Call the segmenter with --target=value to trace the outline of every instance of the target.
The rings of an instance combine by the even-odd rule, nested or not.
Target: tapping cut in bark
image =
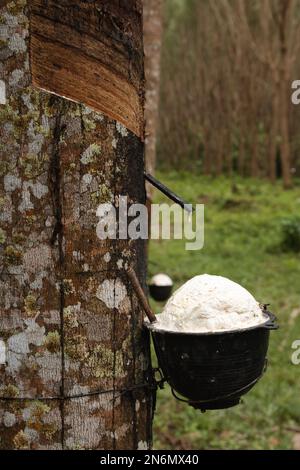
[[[107,1],[86,2],[48,1],[46,5],[42,0],[32,0],[30,13],[31,29],[31,64],[33,84],[40,88],[89,106],[120,122],[142,139],[144,134],[143,107],[144,102],[143,89],[144,85],[142,63],[141,13],[140,2],[130,1],[131,10],[129,15],[125,2]]]

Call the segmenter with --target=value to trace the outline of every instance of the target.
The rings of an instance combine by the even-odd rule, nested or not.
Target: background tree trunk
[[[273,113],[271,117],[270,133],[269,138],[269,175],[270,181],[274,183],[277,177],[276,170],[277,151],[278,143],[277,141],[278,137],[278,121],[279,95],[275,92],[272,93],[272,107]],[[274,89],[276,90],[276,85]]]
[[[289,189],[292,185],[291,164],[290,166],[291,159],[289,125],[289,103],[288,94],[290,90],[291,78],[290,70],[291,58],[289,54],[288,34],[289,36],[290,23],[293,19],[293,8],[294,4],[293,0],[281,0],[280,4],[279,27],[280,49],[279,72],[278,90],[280,106],[280,116],[279,121],[281,142],[280,140],[282,172],[284,187]]]
[[[114,202],[117,195],[127,195],[131,201],[145,202],[142,121],[141,123],[143,80],[142,10],[140,0],[90,2],[44,1],[0,1],[1,42],[0,47],[0,79],[6,84],[6,102],[0,106],[1,137],[0,196],[0,266],[0,338],[6,345],[6,362],[0,365],[0,447],[4,449],[129,449],[148,448],[151,444],[152,392],[144,385],[150,374],[149,339],[142,329],[143,316],[123,268],[133,264],[143,282],[145,274],[143,243],[113,240],[100,241],[96,234],[96,209],[101,202]],[[81,94],[91,86],[81,80],[92,66],[97,109],[103,109],[106,116],[87,106],[88,94],[80,96],[77,104],[74,76]],[[128,99],[137,109],[135,114],[125,113],[127,105],[116,86],[127,83]],[[56,87],[67,90],[72,101],[36,88],[32,83],[57,94]],[[105,102],[99,88],[104,73],[108,78]],[[39,48],[50,47],[45,58],[39,55]],[[68,56],[78,70],[68,69]],[[119,393],[135,385],[141,385],[132,391]],[[116,121],[116,114],[127,127]],[[47,25],[47,29],[38,29],[41,24]],[[102,55],[100,63],[97,57],[99,50]],[[56,58],[54,47],[60,48]]]
[[[163,0],[143,0],[144,14],[144,36],[145,58],[146,95],[145,109],[146,131],[146,147],[145,158],[147,171],[153,174],[155,170],[156,156],[157,127],[158,117],[160,73],[160,63],[162,35]]]
[[[291,84],[294,77],[299,75],[300,21],[300,3],[296,0],[192,0],[184,2],[168,0],[166,4],[161,73],[161,101],[160,105],[158,158],[162,161],[165,168],[187,169],[197,171],[199,167],[212,175],[228,167],[217,150],[219,140],[231,142],[231,155],[232,171],[237,171],[241,176],[268,177],[274,182],[277,176],[283,178],[285,187],[292,185],[292,174],[299,175],[299,144],[297,124],[299,117],[300,108],[291,104]],[[208,122],[211,136],[208,141],[206,127]],[[180,155],[178,163],[173,155]]]

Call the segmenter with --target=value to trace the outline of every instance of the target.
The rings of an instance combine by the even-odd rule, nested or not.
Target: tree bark
[[[128,264],[134,266],[143,282],[145,275],[144,245],[139,241],[99,240],[96,234],[97,223],[96,210],[100,203],[114,202],[117,195],[127,195],[130,201],[145,203],[143,144],[141,121],[143,81],[142,12],[141,0],[76,2],[65,0],[43,2],[18,0],[0,2],[1,41],[0,46],[0,79],[5,83],[6,93],[5,103],[0,106],[1,139],[0,188],[0,258],[0,338],[6,349],[6,361],[0,365],[0,449],[148,449],[151,445],[152,393],[146,383],[150,375],[149,338],[142,328],[143,314],[124,270]],[[74,70],[69,70],[77,56],[81,56],[83,71],[93,67],[94,76],[78,76],[78,101],[74,84]],[[119,108],[116,104],[124,98],[114,87],[124,81],[133,98]],[[104,70],[110,79],[104,98],[98,88],[102,82]],[[111,59],[102,61],[95,55],[95,40],[98,54],[103,50]],[[48,57],[38,57],[42,43],[48,48]],[[59,95],[63,89],[69,90],[71,101]],[[137,112],[126,114],[126,106],[131,109],[134,102]],[[69,54],[70,62],[55,63]],[[118,114],[127,127],[115,120]],[[55,55],[54,46],[64,55]]]
[[[287,95],[287,91],[289,90],[289,85],[290,83],[286,76],[286,72],[282,70],[281,78],[279,82],[279,88],[280,112],[279,116],[280,134],[280,148],[281,162],[283,183],[286,190],[292,186],[292,178],[290,160],[291,162],[291,157],[289,127],[289,103]]]
[[[256,178],[259,176],[258,161],[258,150],[259,152],[258,145],[259,145],[258,140],[258,130],[254,129],[252,133],[252,135],[250,147],[251,156],[250,167],[250,173],[252,177]]]
[[[145,57],[146,96],[145,107],[146,133],[146,142],[145,159],[147,171],[154,174],[156,163],[156,154],[157,128],[159,104],[160,66],[162,35],[163,0],[143,0],[144,10],[144,35]]]
[[[277,175],[276,174],[276,166],[277,150],[278,142],[277,144],[278,134],[278,126],[279,104],[279,96],[276,92],[276,86],[275,88],[275,92],[273,92],[273,96],[272,103],[273,103],[272,110],[273,112],[271,117],[271,121],[269,141],[269,146],[268,144],[269,152],[269,176],[271,183],[275,183]]]
[[[290,23],[293,4],[292,0],[281,0],[280,5],[279,35],[280,39],[280,54],[279,77],[278,89],[280,105],[279,111],[280,109],[279,121],[281,141],[280,145],[281,151],[281,156],[282,174],[284,187],[288,189],[292,186],[292,179],[290,161],[291,159],[289,127],[289,107],[288,92],[290,88],[290,62],[288,42],[289,24]]]

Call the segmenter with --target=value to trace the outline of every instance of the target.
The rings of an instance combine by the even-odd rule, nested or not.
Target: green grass
[[[271,309],[279,318],[280,330],[270,333],[269,366],[266,374],[250,393],[244,397],[243,404],[229,410],[211,411],[203,414],[186,405],[176,401],[172,396],[168,384],[158,395],[154,424],[154,449],[291,449],[294,433],[300,432],[300,367],[291,364],[292,342],[300,338],[300,255],[280,249],[281,236],[281,221],[288,216],[297,216],[300,211],[300,190],[299,181],[293,190],[283,191],[280,183],[273,186],[266,182],[248,179],[244,180],[237,178],[233,181],[222,177],[215,179],[192,174],[171,172],[156,175],[168,186],[191,203],[205,203],[205,245],[201,251],[185,251],[185,241],[151,241],[149,253],[149,276],[162,271],[172,276],[176,288],[195,275],[205,273],[225,276],[239,283],[249,290],[259,301],[271,304]],[[166,197],[156,192],[154,202],[166,202]],[[163,306],[154,302],[153,306],[158,313]]]

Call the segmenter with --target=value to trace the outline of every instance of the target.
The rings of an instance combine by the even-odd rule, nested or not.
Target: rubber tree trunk
[[[1,139],[0,196],[1,241],[0,320],[1,372],[0,389],[0,447],[4,449],[147,449],[151,445],[152,391],[145,385],[150,373],[148,336],[142,330],[143,315],[124,270],[128,264],[134,266],[143,282],[145,273],[143,244],[137,241],[99,240],[96,234],[97,219],[96,212],[99,203],[114,202],[117,195],[126,195],[132,201],[145,203],[143,145],[143,62],[141,1],[29,1],[0,1],[0,78],[5,98],[0,106]]]

